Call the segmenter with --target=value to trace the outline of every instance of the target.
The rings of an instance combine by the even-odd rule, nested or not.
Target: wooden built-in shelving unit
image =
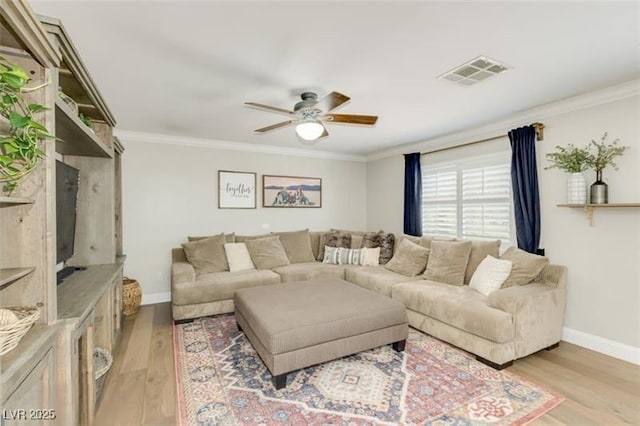
[[[640,203],[609,203],[605,204],[558,204],[557,207],[575,208],[579,208],[584,209],[590,224],[593,225],[594,210],[601,208],[640,208]]]
[[[57,425],[92,425],[96,402],[93,368],[93,352],[96,345],[113,351],[119,340],[122,316],[122,271],[123,267],[121,209],[121,158],[124,148],[113,137],[114,118],[60,21],[34,15],[26,0],[0,0],[0,54],[25,69],[31,77],[30,86],[49,84],[26,95],[28,102],[44,105],[49,109],[37,115],[41,122],[61,140],[40,142],[45,155],[35,170],[21,182],[17,190],[9,196],[0,195],[0,306],[39,306],[40,318],[20,341],[17,347],[0,357],[0,407],[6,410],[55,409]],[[79,181],[74,255],[66,264],[82,268],[56,286],[56,157],[79,170]],[[58,96],[61,90],[79,105],[79,111],[92,119],[91,128],[84,124],[76,112]]]

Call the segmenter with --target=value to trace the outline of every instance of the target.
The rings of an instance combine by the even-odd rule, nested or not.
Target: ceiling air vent
[[[459,84],[467,86],[475,84],[492,76],[503,72],[508,69],[505,65],[484,56],[480,56],[459,66],[439,76],[438,78],[455,82]]]

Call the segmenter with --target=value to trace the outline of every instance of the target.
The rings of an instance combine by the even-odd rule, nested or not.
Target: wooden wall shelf
[[[32,204],[36,201],[35,200],[30,198],[0,196],[0,208],[3,207],[8,207],[17,205]]]
[[[585,211],[590,224],[593,225],[594,209],[603,208],[640,208],[640,203],[609,203],[605,204],[558,204],[557,207],[576,208],[581,208]]]
[[[56,98],[55,104],[56,110],[55,118],[56,120],[56,137],[63,139],[60,141],[56,141],[56,151],[64,155],[112,158],[113,156],[112,150],[101,141],[77,116],[60,98]]]
[[[36,267],[27,267],[25,268],[4,268],[0,269],[0,289],[1,289],[22,278],[34,272]]]

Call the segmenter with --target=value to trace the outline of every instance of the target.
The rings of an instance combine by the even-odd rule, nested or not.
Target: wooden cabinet
[[[29,101],[47,106],[48,110],[38,117],[59,140],[40,143],[46,157],[12,195],[0,194],[0,305],[40,306],[41,317],[15,349],[0,357],[0,407],[20,417],[26,409],[27,423],[33,419],[40,425],[47,414],[44,410],[54,410],[56,421],[50,424],[73,425],[93,423],[96,401],[93,359],[94,348],[100,347],[113,351],[118,343],[122,324],[122,274],[123,262],[121,208],[121,158],[125,148],[112,136],[115,120],[62,24],[56,19],[35,17],[25,0],[0,0],[0,54],[29,71],[33,85],[48,83],[45,87],[29,94]],[[56,286],[56,158],[80,170],[74,255],[65,266],[82,267],[61,284]],[[78,113],[59,97],[59,90],[73,98],[82,113],[93,120],[90,128],[79,119]],[[5,419],[6,424],[21,424],[25,419]]]

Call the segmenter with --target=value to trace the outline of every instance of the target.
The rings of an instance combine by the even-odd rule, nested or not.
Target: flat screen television
[[[74,244],[76,224],[77,203],[77,199],[79,179],[79,170],[76,169],[60,161],[56,161],[56,231],[57,235],[56,240],[57,245],[56,258],[56,263],[60,263],[65,261],[72,257],[74,253]]]

